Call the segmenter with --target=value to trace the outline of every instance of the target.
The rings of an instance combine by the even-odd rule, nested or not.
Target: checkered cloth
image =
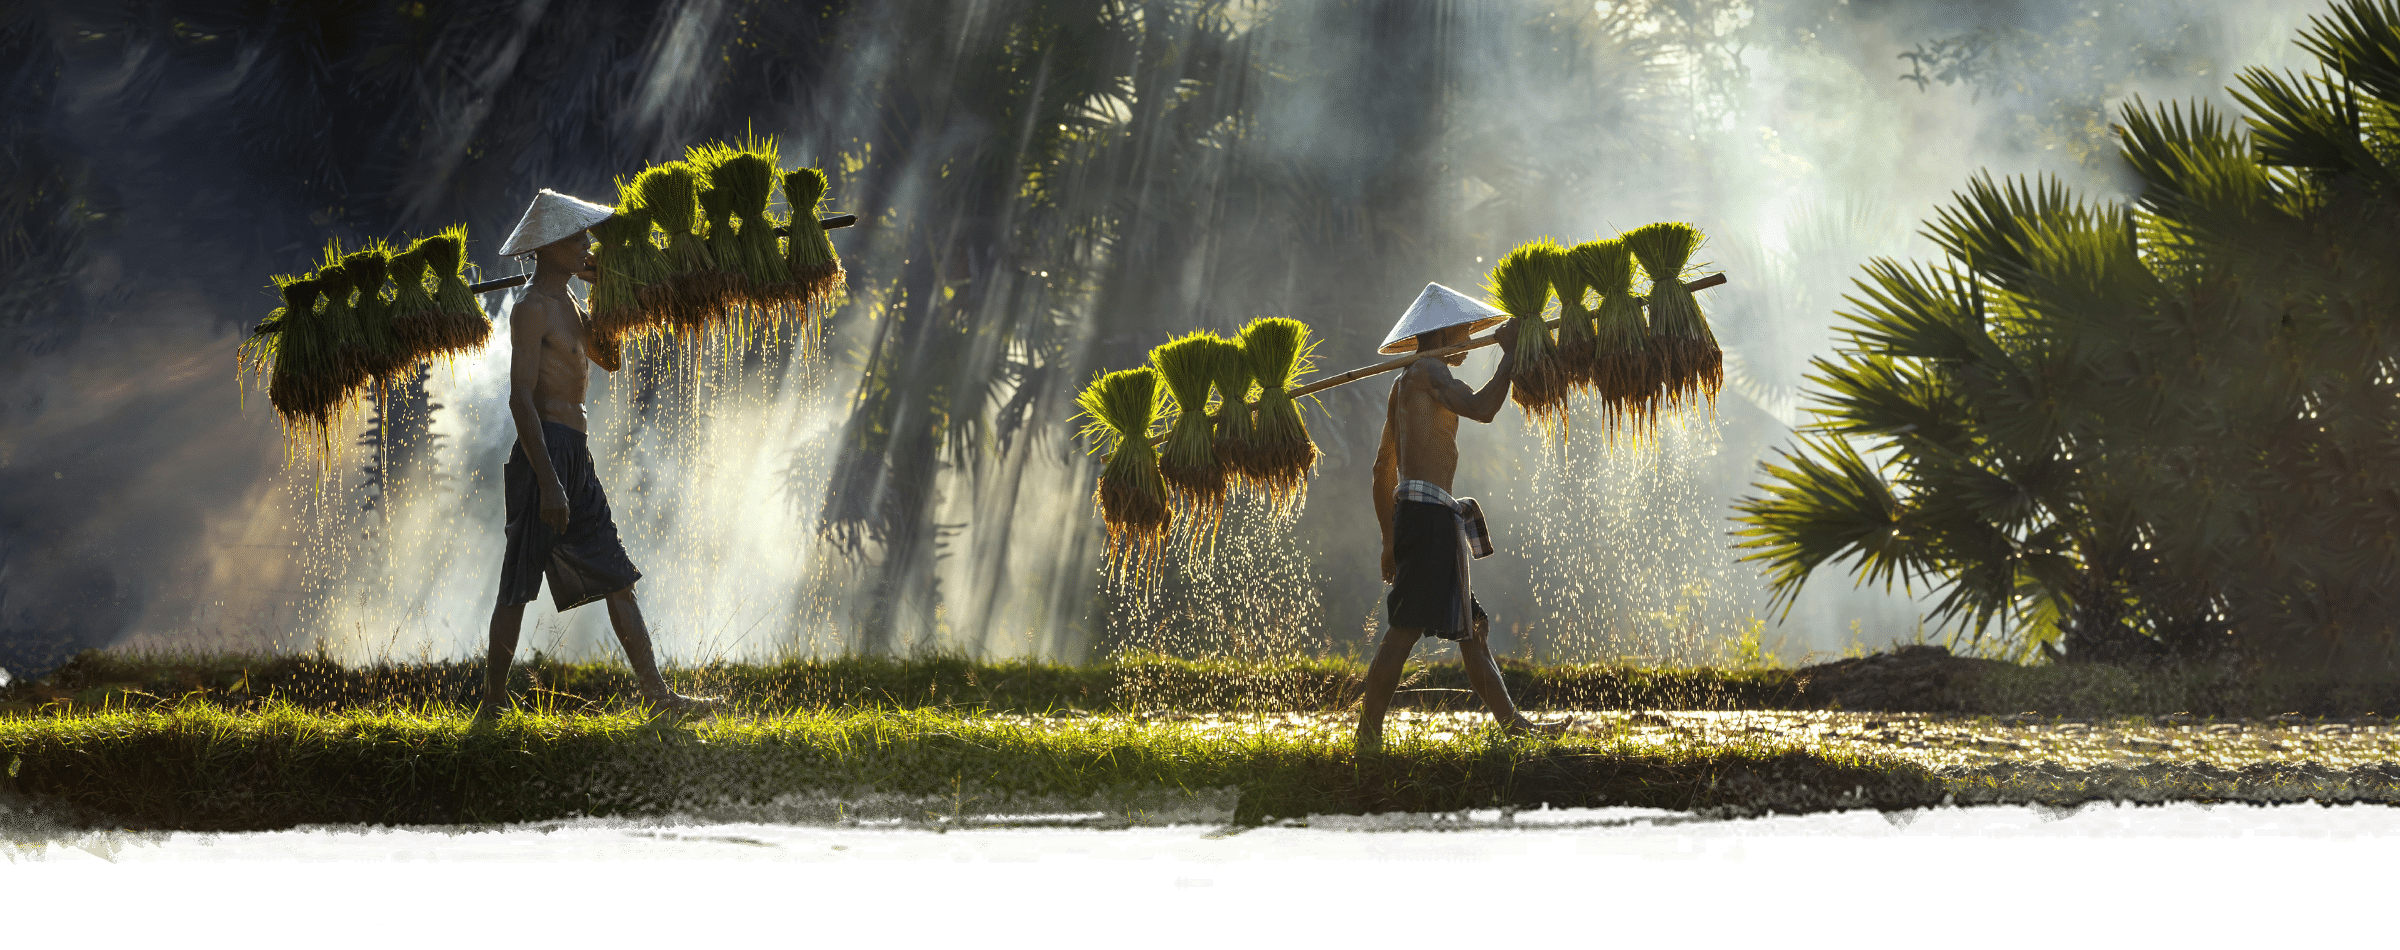
[[[1460,516],[1465,537],[1473,557],[1479,559],[1491,555],[1494,550],[1489,538],[1488,526],[1479,503],[1472,497],[1454,498],[1440,486],[1424,480],[1411,479],[1400,482],[1395,495],[1397,501],[1428,503],[1450,508]]]

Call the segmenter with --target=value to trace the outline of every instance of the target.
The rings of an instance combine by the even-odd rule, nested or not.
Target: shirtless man
[[[1382,577],[1392,588],[1387,598],[1388,629],[1368,669],[1355,747],[1361,755],[1379,752],[1385,715],[1409,655],[1421,636],[1457,641],[1471,686],[1506,731],[1561,735],[1574,722],[1536,724],[1522,715],[1510,699],[1488,645],[1489,618],[1472,597],[1468,561],[1490,552],[1467,533],[1470,520],[1480,532],[1481,512],[1471,499],[1454,499],[1450,493],[1459,458],[1456,439],[1460,416],[1488,424],[1506,403],[1516,335],[1505,314],[1432,283],[1386,339],[1383,352],[1428,351],[1464,343],[1475,330],[1498,323],[1502,366],[1480,390],[1470,388],[1449,371],[1464,362],[1465,354],[1416,361],[1404,369],[1392,387],[1374,475],[1373,497],[1383,537]]]
[[[491,619],[486,684],[477,716],[490,717],[509,704],[506,682],[526,605],[538,594],[546,577],[559,612],[602,599],[646,701],[663,710],[682,712],[705,707],[708,702],[670,693],[659,673],[632,585],[641,576],[626,556],[585,442],[587,360],[613,373],[621,363],[615,345],[594,345],[583,309],[567,291],[568,277],[597,281],[587,229],[608,217],[614,209],[543,189],[503,249],[503,255],[533,254],[537,266],[526,292],[510,311],[511,355],[509,410],[518,437],[504,471],[508,533],[498,600]]]

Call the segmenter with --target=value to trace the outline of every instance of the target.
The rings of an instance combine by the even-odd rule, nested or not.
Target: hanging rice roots
[[[1240,347],[1259,391],[1251,437],[1245,448],[1244,472],[1249,482],[1265,492],[1273,508],[1282,513],[1294,512],[1305,499],[1306,479],[1317,455],[1297,406],[1287,391],[1294,378],[1308,370],[1307,326],[1292,318],[1257,318],[1239,332]]]
[[[1551,290],[1552,277],[1561,267],[1565,249],[1545,238],[1518,247],[1500,260],[1488,278],[1487,291],[1498,307],[1513,317],[1517,342],[1511,371],[1511,398],[1525,410],[1529,422],[1563,423],[1569,386],[1543,316]]]
[[[1701,241],[1701,234],[1689,224],[1665,222],[1642,226],[1622,238],[1651,280],[1648,299],[1652,344],[1666,375],[1660,396],[1669,407],[1689,406],[1704,396],[1712,412],[1723,383],[1722,351],[1707,324],[1691,291],[1685,288],[1680,276]]]
[[[819,313],[835,301],[842,288],[845,274],[829,235],[817,223],[821,204],[828,187],[827,178],[820,169],[800,168],[786,174],[783,179],[785,200],[790,210],[787,262],[790,279],[798,284],[796,294],[803,306]]]
[[[1146,580],[1154,566],[1171,522],[1166,489],[1149,435],[1163,398],[1158,374],[1148,366],[1099,376],[1076,400],[1087,419],[1083,434],[1108,453],[1096,488],[1096,500],[1108,532],[1108,569],[1115,576]]]
[[[1216,525],[1222,509],[1227,487],[1226,472],[1218,461],[1213,443],[1213,426],[1208,410],[1208,393],[1222,373],[1220,362],[1241,359],[1241,351],[1210,332],[1198,331],[1177,338],[1152,350],[1152,362],[1178,411],[1159,461],[1160,473],[1181,508],[1185,524],[1192,528],[1194,544],[1199,543],[1203,528]]]

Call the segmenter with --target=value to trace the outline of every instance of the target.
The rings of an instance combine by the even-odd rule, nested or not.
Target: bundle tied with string
[[[1556,365],[1569,390],[1589,390],[1596,387],[1597,335],[1594,312],[1585,302],[1590,283],[1587,270],[1582,263],[1599,242],[1595,241],[1577,245],[1551,258],[1550,281],[1560,303],[1560,318],[1557,332]]]
[[[743,295],[750,306],[764,315],[773,314],[801,301],[782,254],[774,229],[781,223],[773,218],[768,207],[775,187],[777,157],[772,139],[749,142],[719,159],[708,172],[713,188],[727,197],[733,221],[730,235],[721,236],[712,247],[720,267],[741,277]]]
[[[411,249],[421,253],[436,284],[433,296],[440,319],[439,334],[442,343],[429,356],[465,353],[483,345],[490,336],[491,323],[465,279],[465,253],[466,229],[462,226],[454,226],[418,241]]]
[[[791,295],[807,310],[819,312],[833,303],[841,291],[845,274],[830,237],[821,227],[815,226],[828,185],[827,178],[820,169],[800,167],[783,177],[784,197],[791,214],[786,261],[790,280],[798,284]]]
[[[1601,398],[1605,430],[1611,433],[1632,433],[1655,423],[1656,396],[1663,382],[1640,299],[1632,294],[1633,257],[1621,239],[1580,244],[1571,255],[1600,299],[1595,313],[1594,388]]]
[[[1692,405],[1696,396],[1705,397],[1712,410],[1723,383],[1722,351],[1699,308],[1693,293],[1683,285],[1681,274],[1702,239],[1698,230],[1681,222],[1661,222],[1636,229],[1622,238],[1651,280],[1647,299],[1652,337],[1650,342],[1665,376],[1659,397],[1670,407]]]
[[[701,229],[697,174],[689,163],[678,161],[645,169],[632,184],[654,225],[666,234],[665,274],[645,300],[672,332],[689,332],[703,328],[721,307],[727,289],[725,277],[714,262]]]
[[[1221,403],[1215,416],[1212,443],[1215,458],[1230,482],[1264,488],[1252,483],[1251,457],[1250,448],[1254,441],[1254,418],[1250,394],[1254,388],[1253,372],[1240,344],[1220,339],[1217,344],[1221,354],[1214,364],[1216,390]]]
[[[378,240],[360,249],[341,256],[340,263],[349,276],[350,288],[354,291],[353,316],[359,330],[359,361],[376,390],[377,399],[414,364],[410,354],[399,342],[392,320],[393,302],[383,296],[390,255],[389,247]]]
[[[1222,373],[1221,361],[1242,359],[1240,350],[1207,331],[1194,331],[1153,349],[1150,360],[1174,402],[1177,412],[1158,464],[1164,481],[1181,507],[1185,523],[1193,528],[1193,543],[1199,543],[1201,528],[1218,523],[1227,489],[1226,469],[1219,463],[1213,443],[1213,426],[1208,410],[1208,394]]]
[[[1249,484],[1264,491],[1275,510],[1288,512],[1297,508],[1304,500],[1307,474],[1317,456],[1296,403],[1287,392],[1294,378],[1308,370],[1307,326],[1289,317],[1255,319],[1239,332],[1240,348],[1259,392],[1249,441],[1239,447],[1244,457],[1243,471]]]
[[[667,294],[665,284],[669,270],[665,252],[656,242],[651,215],[632,186],[619,181],[620,201],[612,215],[589,229],[600,244],[597,259],[601,280],[593,289],[591,313],[596,341],[611,341],[644,335],[664,329],[665,323],[658,315]]]
[[[257,338],[257,344],[250,351],[254,372],[268,371],[268,395],[271,404],[284,420],[287,434],[312,426],[321,438],[341,397],[335,342],[328,338],[318,312],[318,303],[324,295],[317,278],[277,276],[275,280],[285,304],[270,316],[276,329]]]
[[[1499,261],[1487,279],[1487,292],[1497,307],[1511,315],[1517,340],[1511,372],[1511,398],[1523,408],[1529,421],[1563,422],[1569,386],[1557,358],[1544,315],[1553,276],[1558,270],[1566,249],[1545,238],[1516,247]]]
[[[427,262],[421,246],[414,246],[390,255],[386,262],[387,276],[394,288],[394,295],[387,307],[394,343],[412,363],[429,358],[443,350],[443,317],[426,285]]]
[[[1166,488],[1149,435],[1163,398],[1157,373],[1148,367],[1099,375],[1076,399],[1082,415],[1089,418],[1082,431],[1097,450],[1108,453],[1094,494],[1108,533],[1108,567],[1116,576],[1147,577],[1172,522]]]
[[[355,289],[346,267],[340,262],[338,246],[328,245],[325,262],[313,274],[324,296],[324,304],[318,314],[318,323],[329,350],[332,386],[335,394],[327,415],[337,414],[353,393],[369,381],[371,359],[367,350],[364,331],[352,302]]]

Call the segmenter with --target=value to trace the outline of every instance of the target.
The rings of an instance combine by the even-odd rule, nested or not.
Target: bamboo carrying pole
[[[1289,396],[1295,399],[1358,380],[1405,367],[1421,359],[1440,358],[1496,344],[1500,341],[1496,334],[1471,340],[1466,343],[1430,351],[1405,354],[1383,362],[1357,368],[1307,383],[1289,391]],[[1685,284],[1686,289],[1695,292],[1728,283],[1727,275],[1719,273]],[[1163,444],[1168,436],[1162,434],[1151,441],[1153,445]],[[1555,319],[1546,322],[1554,328],[1559,321]]]
[[[529,282],[531,274],[521,274],[473,284],[468,287],[469,293],[479,295],[485,293],[513,288]],[[823,230],[831,230],[855,225],[858,220],[858,215],[846,213],[819,218],[818,223]],[[253,336],[277,331],[280,322],[269,320],[254,327]],[[774,229],[778,237],[788,234],[788,227],[779,227]]]

